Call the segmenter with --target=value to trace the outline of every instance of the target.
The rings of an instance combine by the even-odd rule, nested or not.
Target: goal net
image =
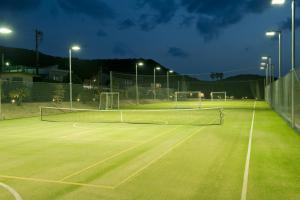
[[[223,119],[224,117],[222,108],[207,108],[203,109],[199,108],[193,109],[175,109],[153,110],[100,110],[78,109],[63,108],[49,107],[41,107],[41,121],[60,122],[70,122],[93,123],[122,123],[145,124],[152,124],[175,125],[219,125],[223,123]]]
[[[119,93],[117,92],[103,92],[100,94],[99,103],[99,110],[106,110],[119,109],[120,104],[119,99],[120,101]]]
[[[211,92],[210,96],[211,94],[211,100],[214,101],[227,101],[227,96],[226,92]]]
[[[194,107],[198,107],[198,109],[201,105],[201,100],[204,94],[199,91],[185,91],[183,92],[175,92],[175,99],[176,107],[189,107],[187,108]]]

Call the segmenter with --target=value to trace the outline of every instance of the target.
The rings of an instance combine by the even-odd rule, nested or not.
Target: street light
[[[285,3],[285,0],[272,0],[271,4],[274,5],[281,5]]]
[[[291,0],[291,7],[292,11],[291,15],[291,24],[292,42],[291,64],[292,62],[291,71],[292,75],[291,80],[292,81],[291,86],[291,122],[293,129],[295,126],[295,118],[294,99],[294,80],[295,62],[295,40],[296,42],[295,33],[295,28],[296,10],[296,0]],[[281,5],[285,3],[285,0],[272,0],[272,5]]]
[[[6,62],[5,64],[6,66],[10,66],[10,62]]]
[[[170,92],[169,79],[169,74],[173,74],[175,72],[172,70],[168,70],[167,73],[167,89],[168,101],[170,97]]]
[[[13,33],[11,32],[13,31],[9,28],[5,27],[0,27],[0,34],[4,34],[5,35]]]
[[[282,32],[280,31],[268,31],[270,32],[266,32],[266,36],[269,37],[276,37],[274,36],[278,35],[279,46],[278,47],[279,51],[278,49],[279,52],[278,53],[278,74],[279,78],[281,78],[282,62]]]
[[[2,95],[2,80],[0,76],[0,120],[2,120],[2,97],[1,99]],[[4,27],[0,27],[0,34],[3,35],[7,35],[12,33],[12,30],[10,28]],[[3,64],[4,64],[2,60],[2,64],[0,70],[1,68],[0,72],[2,71],[2,67],[4,67]],[[3,61],[4,56],[2,59]],[[2,55],[3,57],[3,54]]]
[[[69,85],[70,89],[69,87],[70,92],[69,90],[70,94],[69,92],[70,98],[70,106],[71,110],[73,108],[72,97],[72,51],[79,51],[81,49],[80,46],[76,45],[72,46],[69,49],[69,80],[70,78],[69,83]]]
[[[140,62],[136,63],[136,104],[139,104],[139,97],[138,82],[138,66],[142,66],[145,64],[143,62]]]
[[[273,69],[272,69],[273,67],[272,62],[272,58],[269,56],[262,56],[261,58],[265,63],[266,61],[267,66],[267,70],[270,72],[268,72],[269,76],[269,83],[271,83],[273,79],[272,74]]]
[[[155,67],[154,69],[154,73],[153,86],[154,100],[156,100],[156,71],[160,71],[161,69],[161,67],[157,66],[159,67]]]
[[[267,77],[268,79],[268,71],[267,64],[265,63],[261,63],[260,68],[260,70],[265,70],[265,86],[267,86],[268,82],[266,81],[268,81]]]

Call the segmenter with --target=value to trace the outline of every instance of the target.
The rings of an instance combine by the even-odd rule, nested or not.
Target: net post
[[[39,107],[40,111],[40,120],[43,121],[42,118],[42,107],[41,106]]]
[[[123,122],[123,111],[120,111],[120,118],[122,124]]]
[[[0,76],[0,122],[2,119],[2,80]]]

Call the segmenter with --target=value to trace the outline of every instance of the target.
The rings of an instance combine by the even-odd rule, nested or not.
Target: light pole
[[[268,65],[266,63],[262,62],[260,68],[260,70],[265,70],[265,86],[269,85],[268,84]]]
[[[70,103],[70,108],[73,109],[72,96],[72,51],[79,51],[81,48],[77,45],[75,45],[70,48],[69,49],[69,80],[70,78],[69,83],[69,87]]]
[[[279,46],[278,47],[279,51],[278,49],[278,77],[281,78],[282,62],[282,32],[280,31],[268,31],[270,32],[266,32],[266,36],[269,37],[273,37],[277,35],[278,35]]]
[[[171,74],[175,72],[172,70],[168,70],[167,73],[167,89],[168,101],[170,97],[170,91],[169,78],[169,74]]]
[[[162,69],[159,67],[155,67],[154,69],[154,73],[153,86],[154,100],[156,100],[156,71],[160,71]]]
[[[141,62],[138,63],[136,63],[136,104],[139,104],[139,97],[138,82],[138,66],[142,66],[145,64]]]
[[[296,4],[295,6],[296,0],[291,0],[291,21],[291,25],[292,31],[291,29],[292,35],[292,44],[291,63],[292,63],[291,70],[291,75],[292,73],[291,82],[292,80],[291,87],[291,124],[294,129],[295,125],[295,118],[294,99],[294,81],[295,63],[295,27],[296,9]],[[272,0],[272,5],[281,5],[285,3],[285,0]]]
[[[272,74],[273,69],[272,69],[273,67],[272,62],[272,58],[269,56],[264,56],[261,58],[265,63],[266,61],[269,76],[269,84],[272,82],[274,74]]]
[[[0,75],[0,120],[2,120],[2,80]],[[3,35],[8,35],[12,33],[12,30],[10,28],[4,27],[0,27],[0,34]],[[2,71],[2,67],[5,67],[1,65],[1,67],[0,74]]]

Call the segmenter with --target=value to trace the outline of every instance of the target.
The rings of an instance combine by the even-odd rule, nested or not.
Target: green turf
[[[203,102],[204,107],[224,106],[225,110],[225,123],[221,125],[201,126],[178,125],[132,124],[112,123],[56,122],[41,121],[37,118],[32,118],[4,121],[0,122],[0,181],[12,187],[21,194],[24,200],[50,200],[54,199],[63,200],[72,199],[87,200],[154,199],[158,200],[169,199],[213,200],[217,199],[228,200],[241,199],[244,172],[254,101],[232,101],[230,102]],[[270,110],[264,102],[258,102],[254,126],[248,190],[248,199],[300,199],[300,138],[277,114]],[[137,106],[142,109],[152,109],[173,107],[168,103],[157,103]],[[13,199],[8,192],[0,188],[0,199]],[[137,114],[136,118],[144,118],[144,115]],[[184,116],[176,115],[179,119]]]

